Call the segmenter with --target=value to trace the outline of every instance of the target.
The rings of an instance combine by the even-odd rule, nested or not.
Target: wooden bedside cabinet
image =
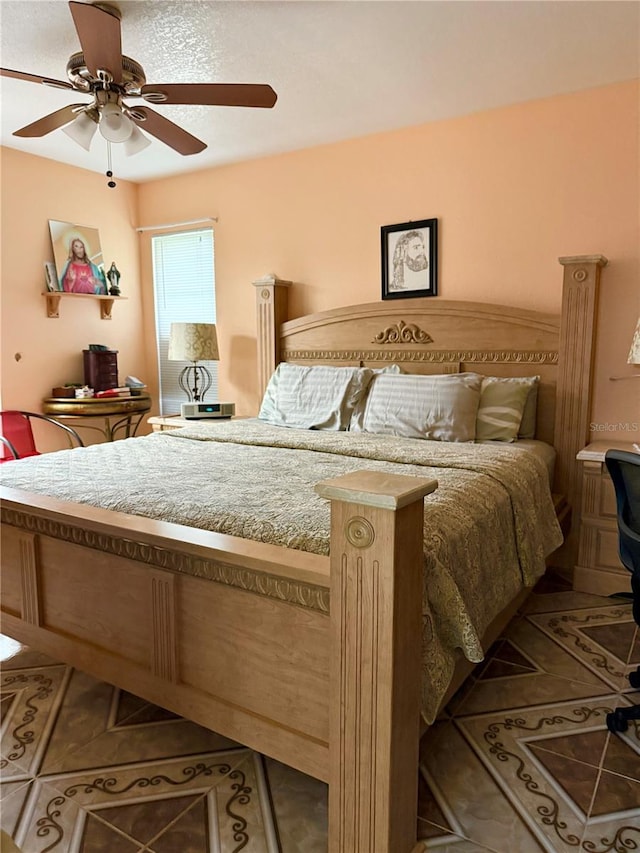
[[[147,422],[152,426],[152,431],[157,432],[171,430],[193,425],[194,422],[183,418],[179,415],[173,415],[169,416],[153,416],[149,418]]]
[[[209,419],[187,419],[183,418],[179,415],[172,415],[170,416],[153,416],[149,418],[147,422],[151,425],[154,432],[166,431],[208,422],[213,423],[224,421],[225,422],[231,419],[238,420],[244,416],[234,416],[231,418]]]
[[[633,443],[596,441],[588,445],[576,455],[582,466],[582,493],[579,534],[578,562],[574,569],[573,588],[579,591],[608,596],[617,592],[631,592],[630,574],[620,561],[618,555],[618,539],[615,492],[604,462],[605,452],[610,449],[616,449],[634,452]]]

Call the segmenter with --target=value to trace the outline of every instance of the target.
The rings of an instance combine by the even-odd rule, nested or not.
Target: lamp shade
[[[85,149],[89,151],[92,140],[98,126],[96,122],[88,116],[86,112],[82,112],[68,125],[61,130]]]
[[[131,156],[143,150],[151,144],[151,140],[146,137],[138,128],[135,124],[132,123],[132,131],[130,136],[124,143],[125,156]]]
[[[216,329],[215,324],[203,323],[171,323],[168,359],[174,361],[197,361],[218,360],[219,356]]]
[[[627,360],[629,364],[640,365],[640,317],[638,321]]]
[[[117,103],[109,102],[102,107],[99,128],[101,135],[108,141],[114,143],[124,142],[131,136],[133,125],[132,121],[123,113],[121,108]]]

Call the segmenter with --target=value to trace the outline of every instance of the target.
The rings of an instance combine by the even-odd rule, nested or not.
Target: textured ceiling
[[[208,144],[201,154],[184,157],[156,140],[145,151],[126,159],[120,146],[112,146],[115,176],[137,182],[445,118],[633,78],[640,74],[640,4],[636,2],[594,2],[543,0],[532,2],[397,0],[374,2],[363,0],[227,0],[185,0],[120,0],[123,52],[143,65],[149,83],[192,82],[269,83],[279,95],[274,109],[186,106],[158,106],[154,108]],[[67,58],[80,47],[66,0],[0,0],[1,66],[64,80]],[[88,154],[59,129],[38,139],[17,139],[11,132],[70,103],[89,100],[83,96],[13,79],[1,78],[1,144],[102,173],[106,168],[106,143],[97,133]]]

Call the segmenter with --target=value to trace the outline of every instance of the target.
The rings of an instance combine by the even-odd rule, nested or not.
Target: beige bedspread
[[[545,556],[561,544],[562,538],[553,507],[544,462],[520,445],[455,444],[371,435],[297,430],[273,427],[256,420],[239,420],[217,424],[199,423],[185,429],[21,460],[0,466],[3,485],[124,512],[151,517],[322,554],[329,550],[329,504],[313,492],[318,481],[362,468],[437,478],[440,487],[425,499],[425,561],[423,611],[423,713],[431,722],[450,680],[458,647],[472,662],[483,659],[480,637],[493,618],[511,601],[523,584],[530,587],[545,570]]]

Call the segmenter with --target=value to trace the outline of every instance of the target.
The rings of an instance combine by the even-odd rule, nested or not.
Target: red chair
[[[35,413],[16,410],[7,410],[0,412],[0,450],[2,454],[0,458],[0,463],[31,456],[40,455],[36,447],[31,422],[32,418],[45,421],[64,431],[77,446],[84,446],[82,439],[76,431],[51,417]]]

